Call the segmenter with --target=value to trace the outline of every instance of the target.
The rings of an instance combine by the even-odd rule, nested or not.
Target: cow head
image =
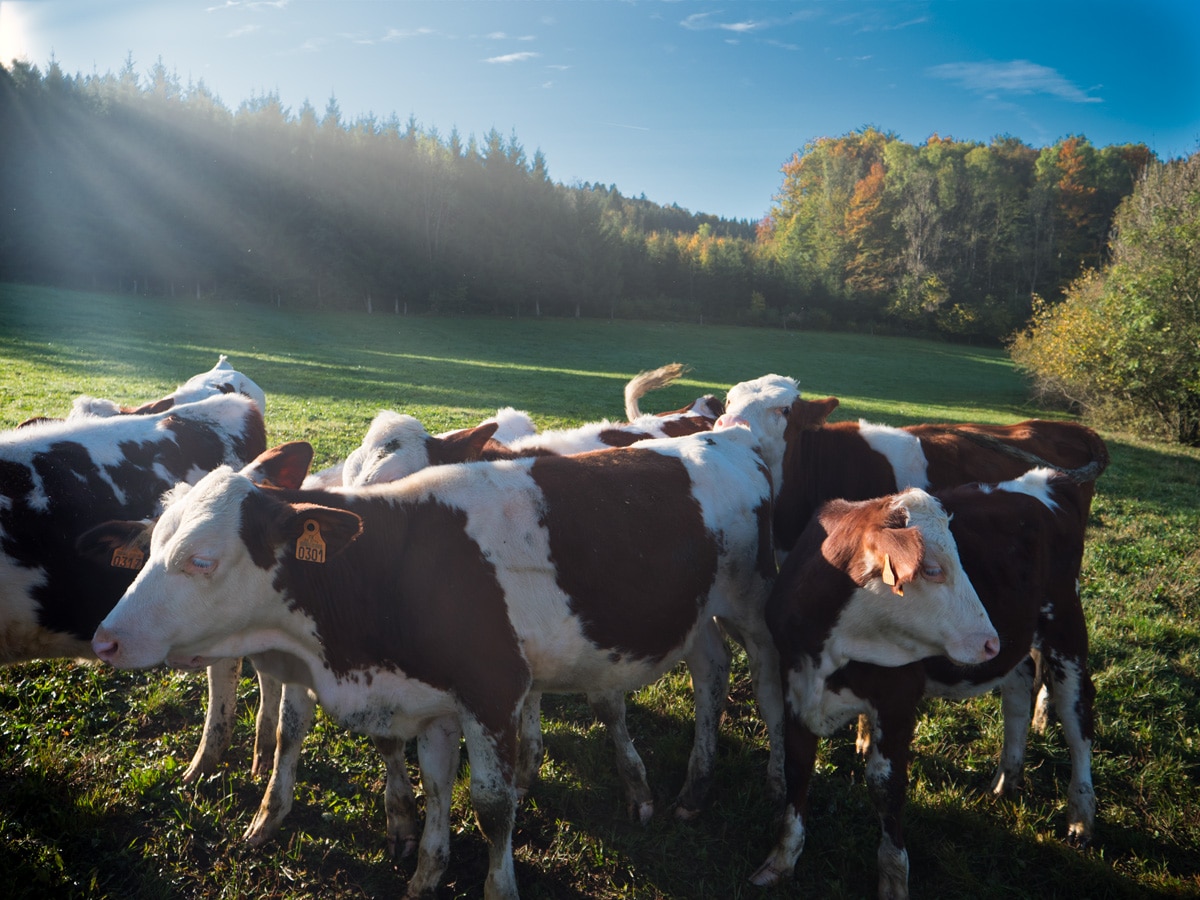
[[[848,573],[857,586],[838,618],[825,651],[840,665],[850,660],[886,666],[901,666],[930,656],[945,656],[962,666],[983,663],[997,655],[1000,640],[971,582],[963,570],[946,512],[936,498],[916,488],[888,497],[856,503],[836,501],[823,507],[816,516],[828,534],[820,550],[823,556]]]
[[[273,578],[278,556],[286,552],[312,560],[323,559],[338,554],[361,534],[362,520],[353,512],[306,503],[288,503],[274,489],[258,487],[247,473],[221,467],[172,499],[151,533],[148,557],[133,584],[96,631],[92,648],[101,659],[120,668],[145,668],[165,661],[177,668],[200,668],[215,659],[247,655],[269,648],[279,625],[291,614],[281,600]]]
[[[725,413],[718,422],[726,423],[732,420],[743,420],[758,437],[763,458],[768,466],[777,491],[782,479],[785,432],[793,405],[800,398],[797,382],[790,377],[771,374],[737,384],[729,390],[725,405]]]

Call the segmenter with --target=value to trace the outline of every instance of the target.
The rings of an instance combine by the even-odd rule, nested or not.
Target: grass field
[[[33,415],[62,415],[81,392],[131,402],[158,397],[225,354],[267,392],[269,442],[304,438],[315,444],[318,467],[345,457],[381,407],[410,412],[435,431],[476,423],[504,404],[526,409],[545,428],[622,415],[621,387],[636,372],[675,360],[694,367],[685,381],[642,401],[647,410],[670,409],[770,371],[795,376],[806,396],[840,396],[836,420],[1009,422],[1039,414],[1004,355],[996,350],[863,336],[584,320],[444,319],[281,313],[269,308],[158,301],[0,285],[0,428]],[[1107,432],[1112,459],[1094,504],[1082,589],[1092,633],[1091,665],[1098,692],[1094,771],[1098,809],[1095,841],[1081,853],[1062,844],[1069,761],[1058,728],[1030,738],[1024,795],[996,802],[986,793],[1000,745],[999,699],[929,703],[919,726],[906,823],[914,898],[1121,898],[1200,896],[1200,452]],[[96,665],[55,660],[0,669],[0,897],[307,898],[400,896],[415,862],[386,860],[381,765],[368,742],[321,719],[305,746],[295,807],[276,842],[254,850],[239,841],[264,787],[249,778],[256,687],[245,677],[238,731],[221,773],[184,789],[178,779],[196,746],[203,717],[204,679],[163,670],[127,674]],[[680,824],[668,812],[691,746],[687,673],[676,672],[633,697],[628,718],[657,795],[658,814],[646,828],[628,821],[608,739],[580,697],[548,698],[543,708],[548,755],[538,784],[519,813],[514,841],[518,881],[525,898],[693,898],[874,897],[878,832],[850,731],[823,744],[812,795],[810,835],[792,882],[773,890],[753,889],[746,881],[773,841],[772,812],[762,791],[766,749],[743,666],[738,666],[731,694],[711,806],[697,822]],[[487,858],[460,777],[445,897],[480,896]]]

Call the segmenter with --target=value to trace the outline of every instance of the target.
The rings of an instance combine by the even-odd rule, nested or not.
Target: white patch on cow
[[[892,467],[898,490],[914,487],[928,490],[927,461],[918,438],[907,432],[890,426],[875,424],[860,420],[859,426],[860,434],[871,448],[884,456]]]
[[[783,483],[783,459],[786,447],[784,439],[788,416],[793,404],[800,396],[797,382],[790,377],[771,374],[735,385],[728,391],[725,407],[725,415],[744,419],[759,440],[761,453],[769,469],[776,489]]]
[[[1051,478],[1057,474],[1055,469],[1042,467],[1030,470],[1018,478],[1000,483],[995,486],[995,490],[1023,494],[1036,499],[1052,511],[1058,511],[1059,505],[1053,498],[1049,483]]]
[[[120,407],[115,401],[83,395],[72,400],[72,407],[67,416],[68,419],[87,417],[104,418],[120,415]]]
[[[827,688],[827,678],[839,667],[825,664],[814,666],[807,662],[799,667],[793,667],[789,670],[786,688],[792,710],[815,735],[826,737],[859,715],[870,711],[870,703],[848,690],[832,691]]]
[[[488,424],[494,420],[499,426],[491,438],[497,442],[506,445],[517,439],[530,436],[537,432],[536,426],[529,414],[511,407],[505,407],[497,410],[496,414],[480,424]],[[451,433],[447,432],[440,436]]]

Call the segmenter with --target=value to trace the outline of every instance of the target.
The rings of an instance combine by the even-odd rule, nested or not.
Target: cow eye
[[[785,406],[778,409],[779,414],[786,418],[790,416],[791,406]]]
[[[945,572],[942,567],[936,564],[926,564],[922,571],[925,578],[931,581],[940,583],[946,580]]]
[[[214,572],[217,566],[217,560],[199,556],[193,556],[188,561],[183,570],[185,574],[209,576]]]

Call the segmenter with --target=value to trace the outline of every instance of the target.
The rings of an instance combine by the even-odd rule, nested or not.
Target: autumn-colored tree
[[[1200,445],[1200,152],[1187,159],[1148,167],[1131,195],[1117,211],[1111,263],[1101,271],[1088,272],[1073,283],[1061,305],[1039,304],[1029,329],[1016,337],[1010,348],[1015,361],[1032,375],[1039,389],[1067,398],[1095,416],[1116,404],[1121,411],[1154,418],[1180,443]]]

